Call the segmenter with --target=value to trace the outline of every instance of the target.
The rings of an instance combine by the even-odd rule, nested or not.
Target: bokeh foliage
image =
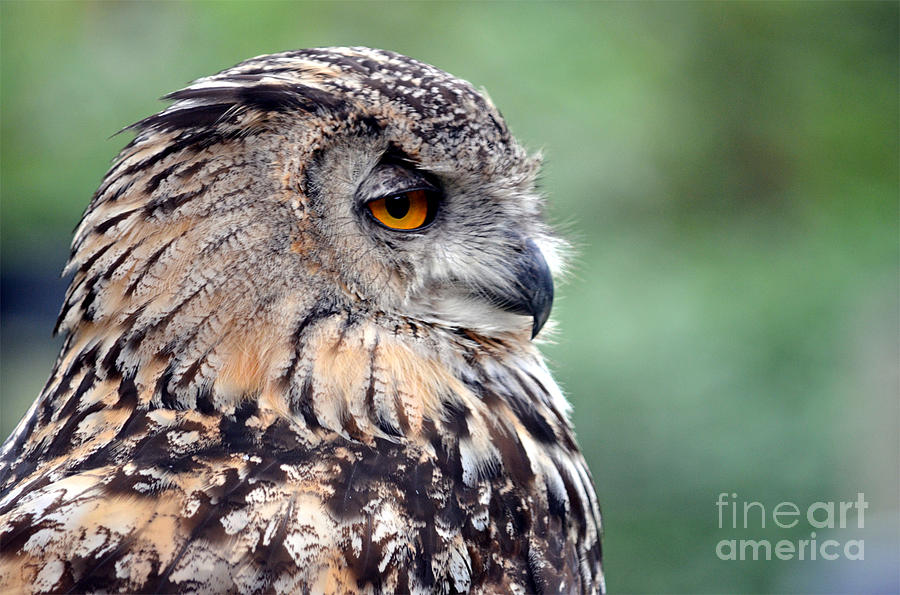
[[[2,391],[0,433],[7,436],[45,380],[58,346],[48,336],[65,284],[53,281],[65,260],[71,230],[125,136],[109,138],[116,130],[161,108],[157,96],[258,53],[322,45],[369,45],[404,52],[486,87],[520,139],[547,156],[542,186],[550,198],[549,215],[577,245],[578,255],[554,309],[559,329],[545,350],[574,405],[574,420],[605,511],[607,573],[614,592],[890,591],[897,588],[898,420],[898,3],[894,2],[540,3],[4,2],[0,5],[0,179],[2,183]],[[780,501],[849,500],[864,491],[868,500],[866,562],[723,562],[715,557],[715,543],[724,537],[805,539],[804,531],[719,531],[714,502],[720,491],[772,505]],[[848,529],[836,539],[859,537]]]

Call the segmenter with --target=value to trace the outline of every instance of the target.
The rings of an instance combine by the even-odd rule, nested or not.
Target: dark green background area
[[[547,156],[542,186],[549,198],[549,215],[579,251],[554,308],[557,330],[545,351],[574,408],[573,418],[604,509],[607,578],[612,592],[897,592],[898,586],[898,144],[898,6],[897,2],[605,3],[1,3],[0,8],[0,182],[2,186],[2,368],[0,434],[9,434],[50,372],[59,342],[49,336],[66,282],[57,280],[74,226],[114,155],[130,136],[110,134],[163,107],[155,98],[255,54],[320,45],[366,45],[391,49],[436,65],[487,89],[522,142]],[[855,499],[862,491],[869,503],[864,528],[817,530],[819,539],[865,539],[865,561],[721,561],[714,552],[720,539],[808,539],[812,528],[804,521],[794,529],[719,526],[715,502],[720,491],[767,505]]]

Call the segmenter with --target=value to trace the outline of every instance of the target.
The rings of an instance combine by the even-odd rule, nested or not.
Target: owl
[[[540,160],[522,149],[487,96],[441,70],[389,51],[357,47],[312,49],[255,57],[168,95],[169,107],[133,125],[135,138],[120,152],[78,224],[66,272],[73,275],[56,325],[65,340],[51,377],[0,453],[0,590],[5,592],[466,593],[602,593],[600,514],[590,474],[575,440],[566,401],[533,342],[551,312],[554,277],[566,248],[542,218],[542,199],[534,186]]]

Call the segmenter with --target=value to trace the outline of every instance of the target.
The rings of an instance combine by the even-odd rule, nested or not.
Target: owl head
[[[57,325],[71,334],[100,337],[98,351],[115,374],[172,357],[163,385],[178,390],[174,378],[190,379],[226,365],[218,353],[267,353],[296,341],[317,319],[342,317],[348,327],[362,320],[380,329],[402,329],[413,336],[435,331],[476,336],[531,348],[529,343],[547,320],[553,297],[552,271],[559,267],[562,245],[542,219],[542,201],[534,185],[540,159],[529,156],[513,138],[496,107],[469,84],[429,65],[391,52],[364,48],[321,48],[256,57],[167,96],[172,105],[130,127],[137,132],[103,180],[76,231],[68,270],[75,273]],[[235,364],[244,378],[263,374],[263,364]],[[288,367],[288,355],[261,358]]]

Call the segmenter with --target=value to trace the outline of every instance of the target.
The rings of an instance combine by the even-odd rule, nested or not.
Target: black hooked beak
[[[499,307],[510,312],[523,315],[530,315],[533,319],[532,333],[531,338],[535,338],[549,317],[553,303],[554,289],[552,274],[541,251],[531,239],[524,241],[524,246],[513,266],[515,270],[515,286],[505,293],[492,295]]]

